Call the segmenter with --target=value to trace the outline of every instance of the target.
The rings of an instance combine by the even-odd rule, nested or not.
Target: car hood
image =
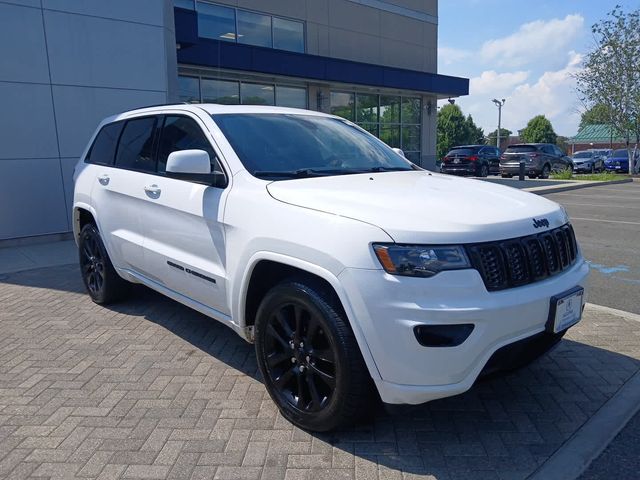
[[[423,171],[362,174],[310,178],[271,182],[267,187],[269,193],[275,199],[289,204],[351,218],[378,226],[387,232],[397,243],[470,243],[497,240],[529,235],[560,226],[568,221],[565,211],[556,203],[539,196],[490,182],[466,179]],[[534,220],[547,219],[549,225],[535,227]]]

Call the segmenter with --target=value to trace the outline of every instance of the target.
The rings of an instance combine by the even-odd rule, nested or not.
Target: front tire
[[[542,179],[549,179],[550,169],[549,165],[544,165],[540,175],[541,180]]]
[[[367,413],[373,399],[370,377],[353,333],[333,291],[312,280],[294,279],[278,284],[267,293],[257,312],[255,328],[255,343],[257,360],[268,392],[284,417],[300,428],[313,431],[327,431],[353,423]]]
[[[126,297],[130,287],[130,283],[121,278],[115,270],[108,256],[97,227],[93,224],[87,224],[81,229],[79,241],[79,260],[82,278],[88,293],[93,301],[98,304],[107,304],[116,302]]]

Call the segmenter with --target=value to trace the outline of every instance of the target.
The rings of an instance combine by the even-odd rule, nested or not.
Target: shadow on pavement
[[[575,335],[583,341],[565,339],[550,352],[526,367],[515,372],[477,382],[471,390],[461,395],[406,409],[400,414],[390,415],[378,407],[371,421],[346,430],[312,436],[339,449],[345,457],[355,456],[355,465],[378,465],[380,478],[392,477],[401,471],[418,475],[433,475],[437,480],[459,478],[525,478],[538,468],[640,368],[640,361],[584,342],[598,343],[597,335],[588,332]],[[229,329],[213,320],[141,286],[135,286],[131,300],[107,308],[115,315],[107,315],[100,321],[113,322],[124,316],[140,317],[139,327],[131,329],[132,342],[144,344],[145,338],[135,339],[136,331],[143,331],[144,321],[158,325],[193,346],[183,357],[199,355],[199,351],[256,380],[260,380],[252,345],[247,344]],[[58,290],[86,295],[76,266],[65,266],[0,276],[0,284]],[[281,418],[275,420],[278,429],[290,429],[292,437],[309,435],[289,425]],[[80,302],[85,312],[99,312],[103,307],[94,306],[87,297]],[[162,368],[170,360],[161,357],[146,359]],[[246,416],[258,418],[258,407]]]

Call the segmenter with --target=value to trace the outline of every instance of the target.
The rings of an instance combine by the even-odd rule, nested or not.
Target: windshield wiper
[[[333,172],[318,170],[307,168],[303,168],[292,171],[282,171],[258,170],[253,172],[253,175],[257,177],[270,177],[293,178],[301,178],[316,177],[323,176],[327,174],[332,174]]]
[[[411,171],[412,169],[411,167],[407,168],[403,167],[388,167],[378,166],[376,167],[372,167],[368,169],[363,170],[363,172],[369,173],[370,172],[382,172],[401,171]]]

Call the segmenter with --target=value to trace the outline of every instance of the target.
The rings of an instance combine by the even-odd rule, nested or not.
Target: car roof
[[[203,110],[211,115],[217,114],[240,113],[262,113],[285,114],[310,115],[330,117],[334,116],[319,112],[301,109],[271,106],[241,105],[228,105],[205,103],[181,104],[176,104],[157,105],[130,110],[119,115],[116,117],[123,118],[131,116],[137,116],[141,114],[160,114],[167,110],[176,111],[186,111],[194,113],[202,113]]]
[[[450,147],[450,150],[454,149],[469,148],[476,148],[489,147],[493,147],[490,145],[481,145],[477,144],[479,145],[462,145]]]

